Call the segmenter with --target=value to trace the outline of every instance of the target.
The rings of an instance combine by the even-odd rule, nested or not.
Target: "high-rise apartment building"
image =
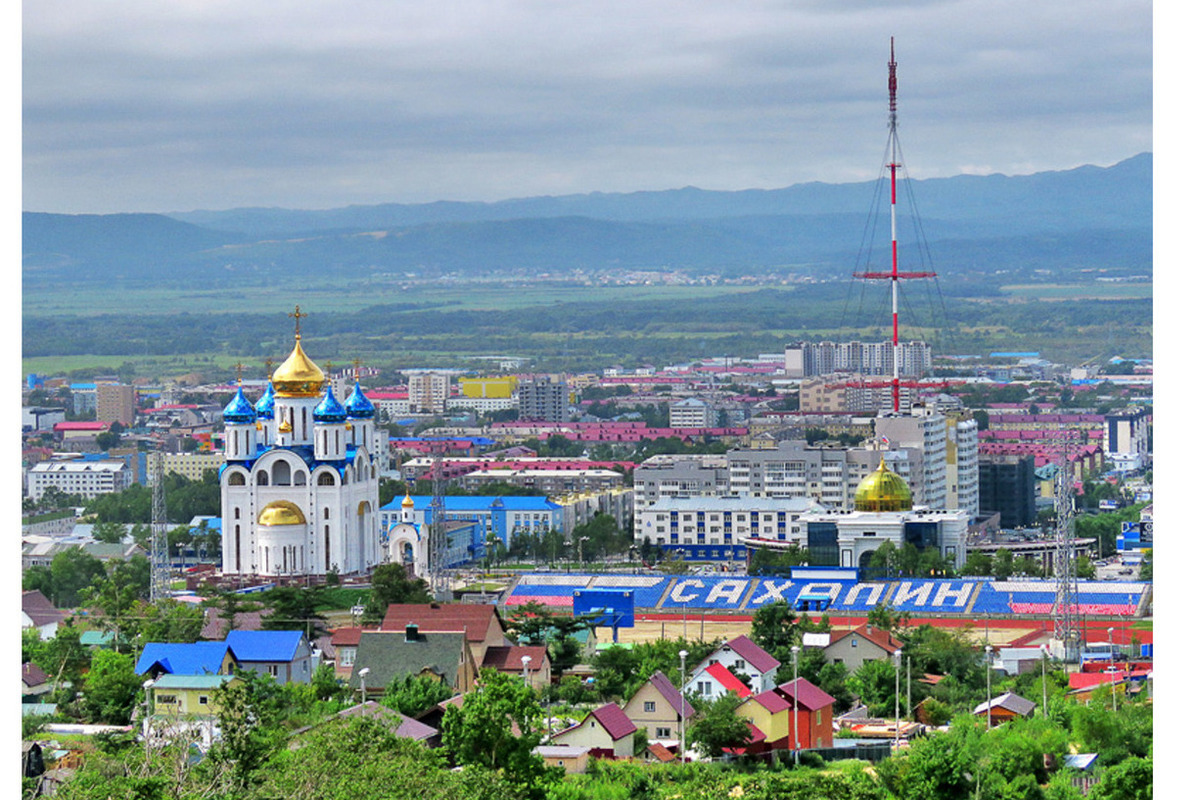
[[[428,371],[409,373],[408,378],[408,386],[410,406],[413,412],[441,413],[445,411],[447,400],[449,396],[449,377],[446,373]]]
[[[569,389],[568,384],[560,378],[552,376],[538,376],[530,380],[520,381],[518,391],[518,409],[519,419],[553,422],[568,422]]]
[[[798,342],[788,345],[785,350],[785,373],[791,377],[809,377],[841,373],[881,376],[892,376],[893,362],[898,348],[900,363],[900,376],[917,378],[927,373],[932,366],[932,351],[927,343],[914,341],[900,343],[897,349],[890,341],[869,343],[857,342]]]
[[[114,383],[101,383],[96,385],[96,420],[103,422],[118,422],[122,425],[127,427],[133,424],[135,418],[137,406],[136,401],[136,392],[133,386]]]

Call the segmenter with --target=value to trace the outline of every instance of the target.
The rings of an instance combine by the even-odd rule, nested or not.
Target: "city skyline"
[[[449,8],[374,3],[245,6],[221,3],[96,5],[71,1],[51,7],[26,3],[23,8],[23,209],[74,214],[215,209],[252,205],[323,209],[359,203],[495,200],[524,196],[668,189],[691,185],[709,189],[775,188],[808,181],[844,182],[876,178],[886,138],[888,40],[895,36],[899,78],[899,129],[911,177],[1033,172],[1113,163],[1152,149],[1151,4],[1134,0],[1110,0],[1098,4],[946,2],[871,4],[757,2],[733,7],[717,3],[594,4],[468,3]]]

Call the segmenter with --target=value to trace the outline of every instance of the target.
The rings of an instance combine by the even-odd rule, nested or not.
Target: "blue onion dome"
[[[268,382],[267,389],[257,402],[255,408],[260,419],[274,419],[274,409],[275,393],[273,384]]]
[[[239,384],[236,394],[223,411],[223,417],[226,423],[237,424],[255,423],[256,419],[255,409],[245,396]]]
[[[373,417],[375,412],[375,408],[369,399],[364,394],[358,381],[356,381],[354,389],[351,395],[347,400],[346,408],[347,414],[350,418],[365,419]]]
[[[328,386],[324,397],[313,411],[313,417],[316,422],[333,423],[345,422],[346,418],[346,409],[334,396],[332,386]]]

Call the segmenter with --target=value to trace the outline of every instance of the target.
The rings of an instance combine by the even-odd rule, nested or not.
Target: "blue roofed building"
[[[184,675],[225,675],[233,673],[236,661],[229,645],[224,642],[212,642],[202,641],[193,643],[147,643],[139,658],[135,669],[138,675],[147,674],[154,679],[163,674]]]
[[[539,537],[553,529],[563,531],[563,508],[544,496],[448,496],[443,499],[446,521],[477,521],[483,524],[484,537],[492,533],[507,545],[515,533],[531,533]],[[418,528],[432,523],[432,497],[416,496],[411,498]],[[397,498],[380,509],[385,532],[401,520],[403,498]]]
[[[278,683],[310,683],[314,669],[312,651],[302,631],[236,631],[229,631],[224,644],[231,650],[239,668],[253,671],[270,676]]]

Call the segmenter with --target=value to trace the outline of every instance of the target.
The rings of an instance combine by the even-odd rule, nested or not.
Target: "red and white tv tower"
[[[891,250],[891,272],[854,272],[856,278],[887,280],[891,281],[893,363],[892,390],[893,412],[899,413],[900,407],[900,359],[898,299],[899,280],[936,277],[936,273],[931,271],[901,272],[899,266],[897,235],[897,170],[900,166],[899,160],[899,142],[896,123],[897,95],[897,79],[893,37],[891,41],[891,58],[888,64],[889,115],[888,150],[890,157],[887,167],[890,173],[891,189],[890,198]]]

